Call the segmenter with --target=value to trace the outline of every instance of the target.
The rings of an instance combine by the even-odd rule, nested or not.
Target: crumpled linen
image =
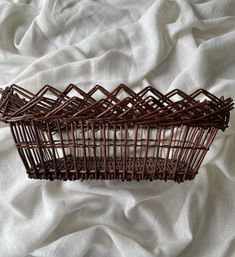
[[[235,1],[231,0],[190,1],[180,0],[131,1],[127,0],[101,1],[55,1],[2,0],[0,5],[0,83],[2,87],[15,83],[35,92],[47,83],[63,90],[70,82],[78,85],[84,90],[89,90],[94,84],[101,84],[110,91],[122,82],[137,91],[147,85],[151,85],[165,93],[177,87],[190,93],[199,88],[204,88],[217,95],[235,98]],[[8,126],[1,126],[0,132],[0,257],[65,257],[105,257],[109,256],[162,257],[229,257],[235,256],[235,157],[235,116],[232,110],[229,128],[224,133],[219,132],[204,161],[195,180],[182,183],[157,181],[151,182],[86,181],[62,182],[39,181],[27,179],[25,170],[16,150]]]

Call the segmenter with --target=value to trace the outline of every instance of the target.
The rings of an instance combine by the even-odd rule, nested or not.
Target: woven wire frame
[[[0,107],[3,121],[8,122],[19,154],[27,171],[29,178],[54,180],[101,179],[139,180],[148,179],[174,180],[180,182],[194,178],[219,128],[223,130],[228,126],[230,110],[234,107],[231,99],[218,98],[206,91],[200,89],[189,95],[179,90],[172,91],[165,95],[151,87],[147,87],[137,94],[123,84],[110,93],[100,86],[96,86],[87,93],[71,84],[62,92],[49,86],[44,87],[37,94],[33,94],[15,85],[10,87],[2,91],[2,99]],[[99,100],[94,99],[94,95],[98,92],[103,95]],[[69,96],[70,92],[75,90],[79,96]],[[208,100],[200,101],[196,98],[203,96]],[[121,100],[120,93],[125,94]]]

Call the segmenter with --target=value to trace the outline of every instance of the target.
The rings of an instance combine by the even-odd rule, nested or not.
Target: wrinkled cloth
[[[2,0],[0,4],[0,83],[2,87],[15,83],[36,93],[46,83],[63,90],[68,84],[73,83],[88,91],[94,84],[100,84],[110,91],[122,82],[137,92],[148,85],[154,86],[163,93],[178,88],[190,93],[199,88],[203,88],[217,95],[235,98],[235,0],[209,0],[174,0],[136,1],[128,0],[78,1],[72,0],[64,1],[20,0],[10,1]],[[8,126],[0,126],[0,257],[108,257],[192,257],[235,257],[235,116],[232,110],[230,120],[230,126],[224,133],[219,132],[204,161],[195,180],[181,183],[157,181],[151,182],[89,181],[59,182],[29,180],[14,145]]]

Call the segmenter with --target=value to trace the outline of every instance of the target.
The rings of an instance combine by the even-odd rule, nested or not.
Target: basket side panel
[[[179,182],[189,179],[193,179],[197,172],[217,132],[216,128],[204,129],[200,127],[191,127],[183,125],[179,126],[158,126],[131,124],[127,123],[121,124],[114,124],[102,122],[94,122],[74,121],[66,123],[61,120],[52,121],[48,120],[44,121],[31,121],[18,121],[10,123],[12,132],[18,151],[30,178],[71,180],[80,179],[118,179],[125,180],[138,179],[136,180],[146,179],[155,180],[153,179],[175,180]]]

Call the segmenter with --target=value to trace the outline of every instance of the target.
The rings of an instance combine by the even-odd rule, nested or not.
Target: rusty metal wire
[[[149,86],[137,93],[121,83],[114,91],[110,92],[98,85],[94,86],[89,92],[85,92],[71,83],[63,92],[51,86],[47,85],[35,94],[15,85],[0,90],[1,97],[0,104],[0,119],[4,122],[9,124],[19,154],[26,168],[29,178],[54,180],[99,179],[141,180],[145,179],[152,180],[156,179],[182,181],[194,178],[219,128],[223,131],[228,127],[230,111],[234,108],[232,98],[217,97],[203,89],[199,89],[191,94],[187,94],[179,89],[163,94],[154,88]]]

